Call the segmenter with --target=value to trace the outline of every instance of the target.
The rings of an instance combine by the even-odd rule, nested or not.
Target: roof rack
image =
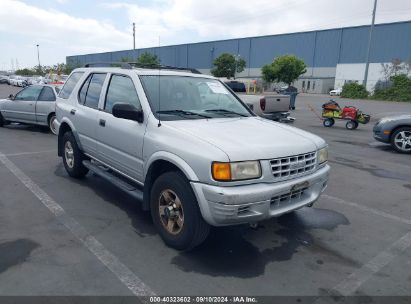
[[[147,69],[173,70],[183,71],[187,71],[192,73],[195,74],[201,74],[201,72],[196,69],[192,68],[177,67],[165,65],[149,64],[143,64],[136,62],[96,62],[94,63],[88,63],[83,66],[86,67],[111,67],[115,66],[119,67],[123,69],[132,69],[133,67]]]
[[[84,67],[120,67],[124,69],[132,69],[132,67],[130,64],[123,62],[96,62],[92,63],[88,63],[83,66]]]
[[[143,64],[136,62],[126,62],[130,65],[134,67],[140,68],[151,69],[173,70],[186,71],[196,74],[201,74],[201,72],[196,69],[192,68],[177,67],[165,65],[161,65],[153,64],[154,65],[148,64]]]

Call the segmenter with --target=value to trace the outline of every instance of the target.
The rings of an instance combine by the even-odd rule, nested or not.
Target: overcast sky
[[[31,67],[37,64],[36,44],[40,45],[40,64],[54,64],[58,62],[65,62],[65,56],[70,55],[128,49],[132,49],[132,22],[136,22],[136,48],[158,46],[158,37],[161,36],[161,45],[167,45],[221,39],[282,33],[367,24],[370,23],[373,0],[205,0],[121,0],[117,1],[93,0],[0,0],[0,69],[10,69],[12,59],[15,64],[17,58],[19,67]],[[378,0],[376,23],[381,23],[397,21],[411,20],[411,0]]]

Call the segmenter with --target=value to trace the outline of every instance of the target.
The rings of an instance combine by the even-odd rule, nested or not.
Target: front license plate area
[[[309,187],[309,182],[307,181],[304,182],[296,184],[291,187],[291,192],[295,192]]]

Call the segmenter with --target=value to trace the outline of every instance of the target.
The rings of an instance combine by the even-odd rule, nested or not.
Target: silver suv
[[[58,96],[57,105],[58,152],[69,175],[75,178],[84,177],[90,170],[128,193],[141,202],[143,209],[150,210],[153,221],[159,233],[167,245],[180,250],[190,249],[202,243],[207,237],[211,226],[220,226],[253,223],[289,212],[305,206],[312,206],[326,187],[329,173],[327,145],[323,139],[302,130],[255,116],[249,109],[229,88],[216,78],[198,73],[194,70],[185,70],[169,67],[148,68],[134,67],[123,63],[121,67],[87,65],[73,71]]]

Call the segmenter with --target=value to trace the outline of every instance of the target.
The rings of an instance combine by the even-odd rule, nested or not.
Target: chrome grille
[[[273,176],[274,176],[275,180],[285,180],[294,178],[298,177],[312,173],[315,169],[316,165],[316,152],[311,152],[309,153],[281,158],[271,160],[270,162]]]
[[[301,200],[305,192],[308,188],[303,188],[303,189],[292,191],[288,193],[271,198],[271,202],[270,204],[271,208],[278,208]]]

